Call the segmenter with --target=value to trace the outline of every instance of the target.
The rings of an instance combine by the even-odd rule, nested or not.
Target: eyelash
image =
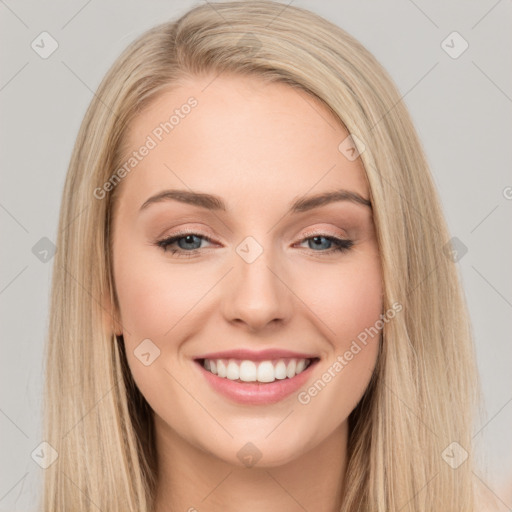
[[[213,242],[212,239],[199,233],[189,232],[182,232],[167,238],[157,241],[156,245],[161,248],[165,252],[171,252],[174,256],[177,252],[177,257],[191,257],[196,255],[201,249],[195,249],[188,251],[180,248],[178,249],[168,249],[168,246],[181,239],[191,235],[200,238],[209,242]],[[335,247],[325,251],[312,251],[325,255],[332,255],[336,253],[343,253],[348,251],[353,245],[353,241],[339,238],[325,234],[317,233],[313,234],[309,234],[299,242],[301,243],[313,238],[324,238],[330,242],[334,243]]]

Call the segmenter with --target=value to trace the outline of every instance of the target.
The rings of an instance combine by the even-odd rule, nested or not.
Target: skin
[[[303,390],[317,380],[367,327],[373,326],[382,313],[382,281],[379,252],[370,207],[342,200],[305,212],[286,215],[289,204],[300,197],[344,188],[369,199],[369,190],[361,160],[349,161],[337,148],[349,134],[319,101],[284,84],[263,84],[259,78],[223,75],[218,77],[199,77],[159,96],[132,123],[126,141],[131,151],[140,147],[155,128],[192,95],[199,103],[122,181],[115,210],[113,240],[114,281],[119,301],[117,332],[123,334],[129,366],[136,383],[154,412],[159,471],[156,512],[198,510],[230,512],[249,506],[252,512],[313,510],[331,512],[340,508],[346,467],[347,419],[367,388],[378,357],[378,337],[368,343],[307,405],[299,403],[296,393],[273,405],[239,405],[216,393],[201,375],[193,359],[203,353],[242,347],[254,350],[277,348],[317,354],[321,359]],[[218,195],[227,203],[227,211],[212,211],[175,201],[160,201],[138,212],[145,200],[163,190],[179,188]],[[199,234],[212,239],[181,240],[182,254],[199,246],[192,258],[181,257],[157,246],[156,242],[179,231]],[[250,265],[235,250],[248,235],[259,243],[264,252]],[[149,338],[161,354],[147,367],[133,354],[141,341]],[[250,441],[262,455],[254,467],[246,467],[236,454]],[[316,245],[311,237],[328,235],[351,240],[354,244],[347,252],[332,252],[335,245],[322,237]]]

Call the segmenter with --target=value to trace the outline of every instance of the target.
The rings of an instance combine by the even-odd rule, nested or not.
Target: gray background
[[[498,497],[501,510],[512,510],[512,345],[509,334],[512,309],[512,240],[511,233],[512,191],[511,156],[512,70],[511,0],[451,1],[402,0],[375,2],[367,0],[319,1],[296,1],[292,3],[323,15],[359,39],[390,72],[411,112],[439,189],[450,230],[468,249],[458,262],[474,325],[478,360],[486,401],[486,417],[477,419],[474,441],[487,470],[479,470],[474,478]],[[51,259],[45,263],[31,250],[43,236],[55,241],[61,193],[74,139],[92,95],[111,63],[136,36],[157,23],[176,17],[201,1],[51,1],[47,2],[0,0],[1,67],[0,86],[1,130],[1,166],[0,211],[2,262],[0,269],[1,344],[1,385],[0,404],[1,452],[0,510],[34,510],[42,471],[30,456],[41,442],[40,408],[43,341],[46,335]],[[451,58],[440,44],[455,30],[470,44],[458,58]],[[58,49],[44,60],[30,45],[45,30],[58,42]],[[462,47],[455,41],[453,51]]]

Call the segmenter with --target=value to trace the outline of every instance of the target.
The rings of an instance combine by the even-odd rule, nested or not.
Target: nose
[[[276,260],[271,257],[270,251],[264,251],[256,260],[249,263],[241,257],[235,254],[234,267],[227,277],[226,289],[222,303],[222,311],[225,318],[228,322],[242,324],[249,330],[253,332],[263,330],[267,325],[275,327],[279,324],[286,324],[291,317],[293,305],[293,294],[287,282],[286,271],[282,269]]]

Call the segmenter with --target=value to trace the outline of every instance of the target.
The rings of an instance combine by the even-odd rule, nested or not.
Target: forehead
[[[120,202],[139,207],[147,197],[167,188],[189,189],[223,196],[228,204],[253,202],[260,208],[263,200],[289,203],[291,199],[312,192],[316,193],[344,187],[368,198],[368,190],[364,169],[360,160],[349,161],[337,147],[349,134],[325,105],[305,92],[281,83],[265,83],[260,78],[220,75],[193,79],[159,95],[131,123],[125,141],[126,153],[124,163],[136,157],[136,164],[123,179]]]

